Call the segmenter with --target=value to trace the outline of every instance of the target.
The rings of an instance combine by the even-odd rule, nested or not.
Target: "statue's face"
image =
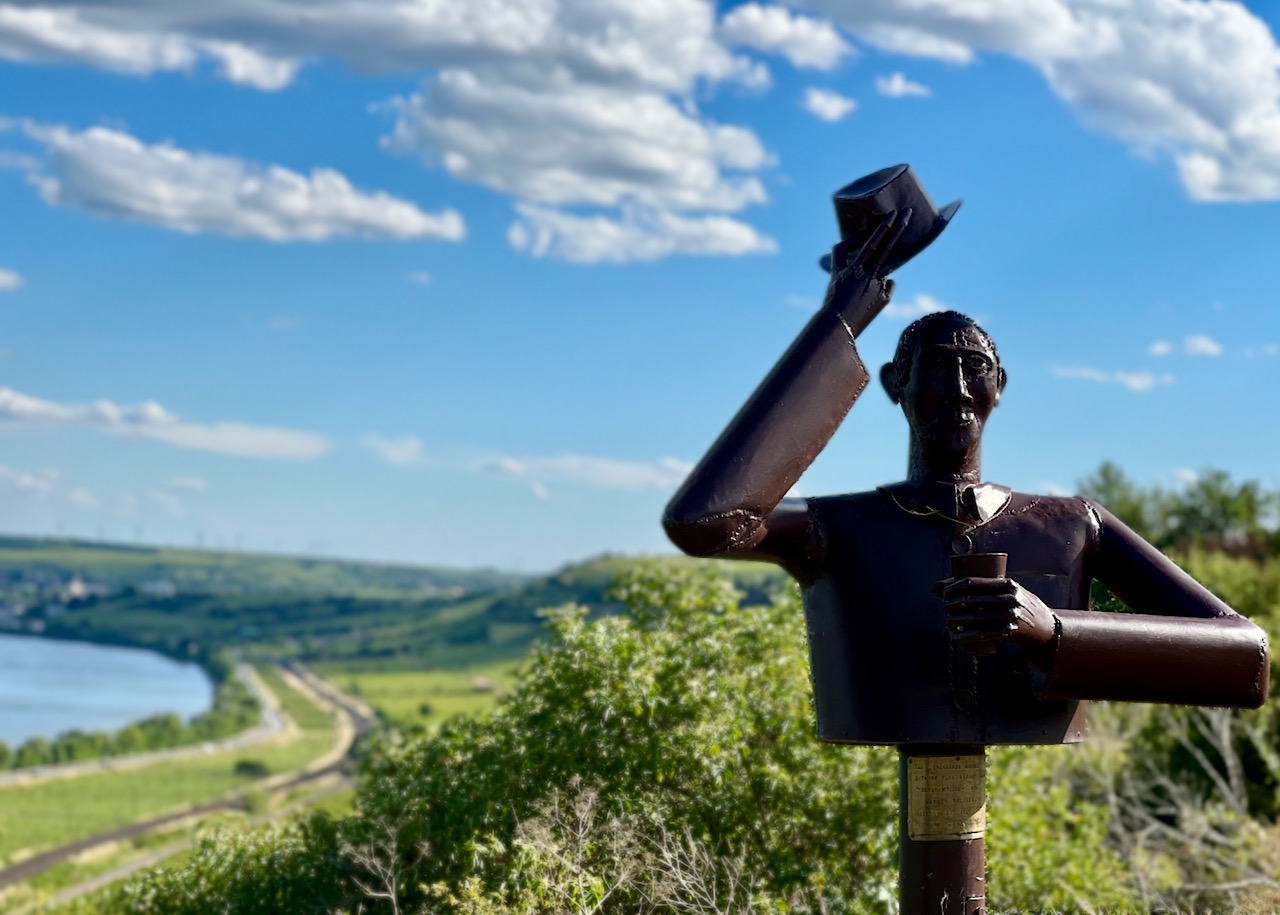
[[[902,407],[915,437],[931,451],[956,454],[969,451],[979,444],[986,421],[999,400],[1002,387],[1001,375],[994,351],[971,325],[959,321],[939,320],[925,325],[921,330],[907,383],[901,393]]]

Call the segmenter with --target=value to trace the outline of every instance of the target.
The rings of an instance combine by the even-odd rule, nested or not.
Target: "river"
[[[211,708],[214,687],[202,669],[191,662],[178,662],[147,650],[0,634],[0,738],[15,749],[34,735],[52,738],[71,729],[113,732],[128,724],[159,713],[173,712],[185,719]]]

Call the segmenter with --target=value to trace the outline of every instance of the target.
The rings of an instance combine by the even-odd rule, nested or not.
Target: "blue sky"
[[[1207,466],[1279,486],[1277,425],[1280,154],[1280,18],[1261,4],[1172,0],[853,1],[712,4],[699,0],[521,0],[155,4],[138,0],[8,0],[0,14],[0,531],[534,570],[601,553],[668,550],[657,520],[670,492],[818,305],[826,282],[815,260],[837,240],[829,195],[842,184],[885,165],[910,161],[937,202],[966,201],[940,240],[899,273],[895,305],[862,336],[863,359],[878,366],[911,316],[945,305],[976,316],[995,337],[1012,380],[987,434],[986,477],[1027,490],[1066,490],[1108,458],[1142,482],[1170,485]],[[861,489],[901,478],[907,445],[904,423],[879,390],[869,390],[798,488],[807,494]]]

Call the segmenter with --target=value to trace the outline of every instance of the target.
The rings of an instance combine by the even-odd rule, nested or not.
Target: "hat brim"
[[[927,232],[917,238],[910,245],[899,245],[891,252],[883,272],[885,276],[902,266],[932,243],[947,226],[961,205],[962,200],[956,200],[941,208],[933,224]],[[826,253],[819,260],[819,266],[826,272],[830,273],[832,268],[831,253]]]

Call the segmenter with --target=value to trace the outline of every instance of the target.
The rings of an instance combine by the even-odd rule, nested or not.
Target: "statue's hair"
[[[974,319],[955,311],[950,310],[930,313],[916,320],[905,329],[900,337],[892,362],[896,382],[900,389],[908,383],[912,364],[919,337],[925,327],[934,322],[944,320],[965,324],[973,328],[991,349],[997,369],[1000,365],[999,354],[994,340]]]

